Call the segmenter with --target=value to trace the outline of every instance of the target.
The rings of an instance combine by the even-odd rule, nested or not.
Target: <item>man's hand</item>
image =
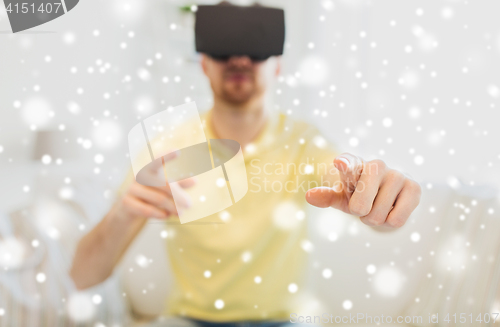
[[[312,205],[323,208],[332,207],[349,214],[359,216],[362,222],[369,226],[384,226],[396,228],[403,226],[413,211],[419,203],[421,195],[421,188],[419,184],[402,173],[393,169],[388,168],[382,160],[365,161],[361,158],[348,153],[344,153],[334,158],[334,165],[339,170],[340,180],[332,188],[326,187],[319,187],[311,189],[306,193],[306,200]]]
[[[172,215],[178,216],[179,214],[178,210],[186,209],[190,207],[190,201],[187,195],[180,204],[181,208],[176,208],[171,189],[168,185],[164,187],[152,187],[142,185],[134,181],[118,203],[117,214],[129,217],[135,217],[156,218],[160,219],[167,218]],[[194,184],[194,179],[187,179],[178,183],[183,188],[189,187]],[[180,188],[176,193],[179,194],[184,192]]]
[[[160,219],[167,218],[172,215],[178,216],[181,211],[191,206],[191,201],[188,195],[183,189],[190,187],[195,184],[194,178],[189,178],[172,184],[172,188],[176,188],[175,192],[178,196],[177,207],[172,194],[172,190],[169,184],[159,187],[145,186],[135,181],[130,186],[125,193],[117,203],[117,215],[128,217],[135,217],[156,218]],[[162,181],[158,177],[159,174],[163,174],[163,168],[160,160],[153,162],[141,176],[142,181],[149,181],[156,180],[156,183],[151,183],[154,185]],[[172,152],[164,157],[164,161],[168,161],[173,159],[177,156],[176,152]]]

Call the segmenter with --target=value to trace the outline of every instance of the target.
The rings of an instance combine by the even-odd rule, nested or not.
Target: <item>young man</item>
[[[213,106],[202,118],[207,138],[233,139],[239,142],[243,148],[250,190],[244,198],[223,212],[202,219],[222,223],[192,224],[170,224],[178,220],[176,208],[169,187],[157,188],[140,185],[130,177],[125,183],[121,197],[100,223],[81,240],[78,246],[71,271],[71,275],[78,288],[83,289],[102,282],[109,276],[129,245],[150,217],[165,219],[168,225],[167,248],[175,280],[175,287],[165,306],[165,314],[187,317],[201,324],[252,321],[289,321],[301,289],[306,255],[300,244],[307,236],[303,209],[307,202],[315,206],[325,208],[330,207],[357,216],[364,223],[374,228],[389,230],[402,226],[419,203],[421,188],[415,181],[388,167],[381,160],[365,161],[357,156],[346,153],[339,155],[314,127],[266,108],[264,99],[271,79],[279,75],[280,69],[279,57],[258,61],[242,55],[216,59],[202,53],[201,66],[210,83],[213,94]],[[185,182],[183,187],[196,187],[196,180]]]

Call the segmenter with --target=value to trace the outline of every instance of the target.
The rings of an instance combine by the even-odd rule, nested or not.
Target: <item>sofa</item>
[[[500,227],[499,199],[497,190],[488,186],[476,186],[423,183],[424,190],[421,203],[404,227],[392,232],[379,232],[363,224],[356,218],[331,209],[309,208],[307,215],[309,224],[309,239],[305,242],[304,250],[309,252],[310,262],[308,266],[308,290],[303,295],[304,302],[303,311],[297,314],[305,317],[326,314],[334,321],[332,317],[357,316],[359,325],[390,325],[388,315],[397,326],[450,326],[461,325],[460,314],[470,320],[471,312],[474,320],[468,325],[478,325],[476,319],[480,313],[483,321],[480,326],[487,325],[488,314],[494,320],[494,312],[500,312],[500,296],[498,285],[500,278],[500,237],[496,234]],[[173,283],[162,237],[168,237],[167,227],[159,221],[151,221],[136,239],[120,265],[123,286],[132,311],[137,318],[136,325],[152,325],[151,318],[161,314],[166,296]],[[169,318],[159,318],[159,324],[169,325]],[[397,323],[398,317],[409,322],[405,324]],[[170,324],[177,324],[176,320],[170,320]]]
[[[303,250],[310,253],[307,268],[307,287],[301,288],[302,310],[296,314],[303,317],[328,315],[333,321],[354,315],[360,318],[357,325],[402,326],[463,326],[459,319],[473,317],[472,323],[464,324],[487,326],[486,318],[500,311],[500,260],[500,200],[497,189],[487,186],[469,186],[458,183],[446,184],[424,182],[422,201],[405,226],[393,232],[380,232],[362,224],[357,218],[331,209],[308,208],[307,214],[309,237],[303,241]],[[102,216],[113,202],[112,189],[93,180],[76,178],[68,185],[41,176],[38,185],[43,185],[29,203],[9,213],[2,213],[0,228],[0,251],[3,269],[0,275],[0,326],[53,326],[57,324],[85,326],[189,326],[175,317],[160,317],[173,282],[165,249],[168,226],[157,220],[151,220],[134,241],[111,277],[103,283],[85,291],[78,292],[67,274],[77,242]],[[396,323],[398,317],[413,319],[406,324]],[[14,255],[8,263],[5,253]],[[475,321],[480,313],[483,322]],[[96,187],[105,191],[95,193]],[[386,319],[377,324],[382,316]],[[387,323],[390,316],[393,324]]]

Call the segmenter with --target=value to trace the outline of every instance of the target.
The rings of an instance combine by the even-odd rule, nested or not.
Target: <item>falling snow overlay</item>
[[[328,313],[339,315],[361,312],[373,315],[422,315],[425,322],[429,314],[484,313],[500,312],[500,195],[500,35],[500,1],[444,0],[403,1],[393,0],[263,0],[259,2],[286,9],[287,32],[280,76],[269,85],[270,109],[313,124],[324,134],[286,146],[308,145],[325,150],[330,140],[342,151],[359,155],[367,160],[379,159],[419,181],[423,191],[422,201],[405,226],[394,233],[381,233],[362,224],[358,219],[337,211],[301,207],[291,200],[276,203],[270,222],[284,233],[307,224],[308,236],[298,241],[297,252],[308,254],[305,281],[289,280],[281,291],[297,300],[294,304],[301,315]],[[0,33],[0,326],[20,326],[25,321],[11,315],[17,305],[29,316],[39,307],[58,322],[83,323],[93,326],[127,326],[132,319],[128,306],[145,316],[162,313],[165,296],[174,289],[163,246],[177,237],[175,227],[152,221],[124,258],[121,265],[106,283],[79,293],[67,274],[77,241],[97,224],[110,208],[130,166],[126,136],[131,127],[153,114],[194,100],[202,112],[212,107],[211,89],[199,66],[199,57],[194,51],[193,15],[178,8],[195,4],[181,0],[151,1],[129,0],[85,0],[69,14],[25,33]],[[205,282],[219,279],[225,258],[199,266],[192,278]],[[245,283],[252,290],[267,289],[276,277],[254,270]],[[241,248],[233,261],[252,268],[263,249]],[[211,311],[223,312],[236,306],[222,296],[210,300]],[[0,31],[11,30],[4,7],[0,3]],[[217,213],[222,225],[236,220],[228,210]],[[265,318],[266,308],[257,302],[254,307]],[[245,149],[246,154],[257,152],[252,142]],[[187,250],[179,247],[178,255],[188,255]],[[253,1],[235,0],[239,4],[249,4]],[[314,165],[305,167],[306,173],[314,170]],[[217,185],[226,185],[222,178]]]

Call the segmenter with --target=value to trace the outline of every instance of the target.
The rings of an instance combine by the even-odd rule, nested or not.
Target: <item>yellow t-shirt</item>
[[[178,217],[169,218],[165,223],[167,232],[166,245],[175,282],[165,306],[164,314],[185,316],[197,319],[220,322],[228,321],[281,319],[288,320],[302,292],[307,252],[303,248],[307,235],[305,216],[305,194],[308,189],[322,185],[321,175],[333,168],[333,159],[338,154],[335,148],[327,142],[316,128],[306,123],[292,119],[283,113],[272,112],[264,128],[255,141],[243,149],[248,180],[248,192],[240,201],[221,212],[186,224],[180,224]],[[201,116],[207,140],[215,137],[209,122],[211,110]]]
[[[333,159],[337,154],[335,150],[321,135],[317,129],[306,123],[294,120],[281,113],[272,113],[264,129],[255,141],[243,149],[248,179],[248,191],[244,198],[224,211],[188,224],[172,224],[178,217],[167,223],[167,249],[176,283],[166,304],[165,313],[171,315],[183,315],[198,319],[213,321],[259,320],[266,319],[289,319],[296,297],[300,296],[306,256],[301,244],[307,237],[304,209],[306,204],[305,193],[308,189],[320,185],[321,180],[320,173],[332,168]],[[209,122],[210,111],[201,116],[207,139],[215,138]]]

